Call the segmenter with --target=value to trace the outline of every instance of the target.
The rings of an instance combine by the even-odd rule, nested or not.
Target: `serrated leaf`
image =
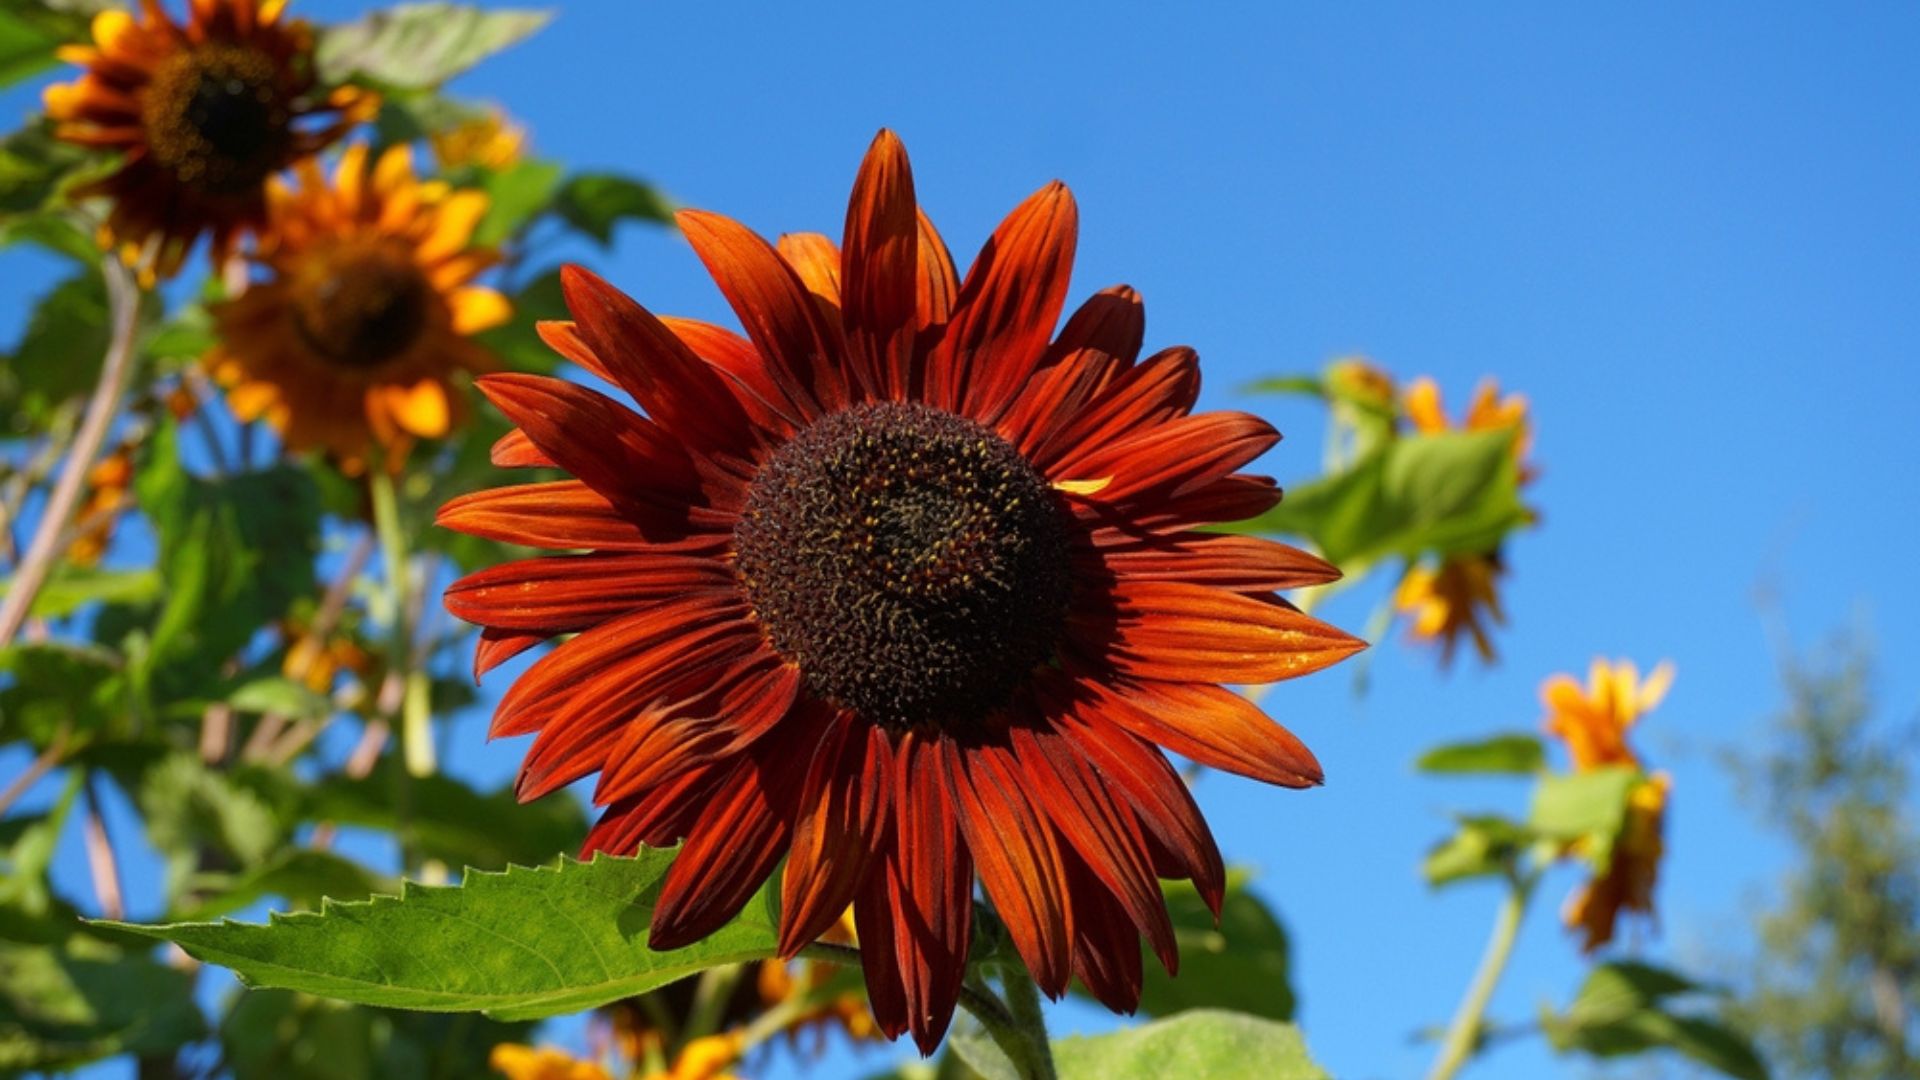
[[[1511,451],[1515,432],[1497,430],[1413,435],[1389,440],[1344,471],[1289,490],[1285,500],[1264,515],[1232,526],[1235,531],[1280,533],[1308,538],[1325,558],[1350,571],[1391,556],[1413,559],[1426,556],[1493,551],[1507,533],[1528,520],[1518,495],[1518,468]]]
[[[652,186],[622,175],[607,173],[575,174],[560,190],[555,202],[555,209],[566,222],[605,246],[610,245],[616,224],[626,220],[645,221],[665,224],[673,222],[673,205]]]
[[[659,953],[646,946],[647,927],[674,850],[643,850],[633,858],[598,857],[587,864],[568,859],[541,869],[514,867],[500,873],[469,871],[460,886],[404,885],[402,896],[324,905],[321,912],[274,916],[268,926],[228,922],[161,925],[104,924],[176,944],[198,959],[232,968],[248,986],[292,989],[361,1004],[438,1011],[482,1011],[502,1020],[535,1019],[587,1009],[665,985],[709,967],[769,958],[776,944],[777,915],[772,894],[764,889],[731,921],[695,946]]]
[[[1444,745],[1428,751],[1417,760],[1416,767],[1422,771],[1440,773],[1485,773],[1525,775],[1540,771],[1545,766],[1545,751],[1538,737],[1528,733],[1508,733],[1493,736],[1486,739]]]
[[[1059,1039],[1052,1046],[1060,1080],[1164,1080],[1169,1077],[1203,1077],[1219,1080],[1326,1080],[1329,1075],[1311,1060],[1298,1029],[1291,1025],[1219,1010],[1196,1010],[1146,1025],[1101,1036]]]
[[[552,18],[548,12],[520,9],[485,10],[464,4],[431,2],[402,4],[368,14],[351,23],[328,27],[320,36],[315,60],[325,81],[339,82],[357,79],[404,90],[432,89],[539,30]]]

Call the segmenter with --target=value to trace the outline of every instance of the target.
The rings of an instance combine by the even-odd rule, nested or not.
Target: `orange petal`
[[[903,145],[890,131],[882,130],[874,139],[856,179],[847,214],[841,276],[845,283],[843,322],[850,369],[865,381],[870,395],[882,399],[899,399],[906,395],[914,355],[919,267],[919,220],[910,165]]]

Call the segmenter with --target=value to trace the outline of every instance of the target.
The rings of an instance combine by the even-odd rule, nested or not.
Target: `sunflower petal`
[[[891,131],[882,130],[874,139],[856,179],[846,218],[841,277],[845,284],[843,320],[850,369],[863,380],[871,397],[883,400],[899,399],[907,393],[915,346],[920,226],[910,165],[903,145]]]
[[[1077,612],[1069,616],[1072,643],[1124,675],[1173,682],[1193,680],[1230,684],[1274,682],[1317,671],[1367,647],[1365,642],[1286,606],[1208,587],[1174,582],[1122,581],[1112,586],[1106,599],[1111,606],[1107,612]]]
[[[807,770],[783,882],[779,954],[788,959],[831,927],[852,903],[883,838],[891,808],[890,781],[894,755],[884,730],[844,712],[834,720]]]

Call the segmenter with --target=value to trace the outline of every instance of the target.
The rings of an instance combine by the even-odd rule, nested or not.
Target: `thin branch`
[[[103,917],[113,920],[123,919],[125,913],[124,896],[111,839],[107,831],[93,779],[90,775],[84,781],[82,792],[85,809],[83,833],[87,858],[95,892]]]
[[[62,552],[65,527],[75,509],[86,477],[101,449],[117,413],[120,399],[133,365],[135,332],[141,294],[127,269],[111,255],[101,262],[109,305],[112,331],[101,375],[59,477],[52,490],[6,597],[0,601],[0,649],[11,644],[26,619],[34,600]]]
[[[373,550],[375,537],[369,531],[359,537],[338,574],[331,581],[306,631],[295,645],[296,659],[287,676],[296,681],[304,680],[319,656],[326,637],[336,628],[350,595],[352,584],[364,570]],[[319,725],[301,725],[284,740],[280,737],[289,724],[285,715],[270,712],[262,716],[242,750],[243,760],[283,763],[299,753],[318,733]]]
[[[28,791],[36,781],[61,763],[65,753],[67,739],[63,730],[51,742],[0,794],[0,816],[4,816],[14,803]]]

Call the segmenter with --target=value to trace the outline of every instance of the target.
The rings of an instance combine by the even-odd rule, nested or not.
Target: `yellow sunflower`
[[[205,360],[210,374],[227,389],[229,405],[241,420],[264,418],[281,432],[289,449],[317,448],[330,453],[350,472],[361,471],[372,448],[379,447],[391,465],[402,459],[415,438],[442,438],[465,416],[464,375],[494,368],[494,357],[471,337],[508,319],[511,307],[499,291],[472,283],[498,256],[472,244],[473,230],[489,206],[486,194],[415,179],[408,148],[389,148],[369,170],[367,147],[356,144],[344,153],[331,186],[314,161],[299,166],[297,188],[274,182],[270,189],[271,227],[257,256],[271,276],[214,310],[220,342]]]
[[[1543,726],[1566,745],[1576,773],[1613,767],[1643,768],[1643,762],[1627,742],[1627,732],[1663,699],[1673,679],[1673,667],[1663,661],[1642,681],[1633,662],[1594,660],[1585,688],[1570,675],[1556,675],[1543,682],[1540,693],[1547,712]],[[1583,951],[1592,952],[1611,941],[1622,910],[1653,917],[1653,893],[1664,848],[1664,820],[1672,782],[1666,773],[1655,773],[1635,786],[1629,797],[1626,819],[1607,870],[1571,894],[1563,911],[1564,924],[1583,935]]]
[[[72,143],[122,152],[122,162],[114,173],[76,192],[111,200],[103,241],[121,244],[124,256],[149,281],[174,274],[200,235],[211,234],[214,261],[225,261],[243,233],[260,229],[266,216],[265,186],[269,177],[331,143],[378,108],[375,96],[349,86],[328,90],[317,85],[313,61],[314,34],[306,21],[281,19],[286,0],[190,0],[186,22],[175,22],[157,0],[142,0],[139,14],[112,8],[98,14],[92,25],[93,44],[62,47],[59,56],[86,69],[76,81],[47,87],[43,98],[57,137]]]

